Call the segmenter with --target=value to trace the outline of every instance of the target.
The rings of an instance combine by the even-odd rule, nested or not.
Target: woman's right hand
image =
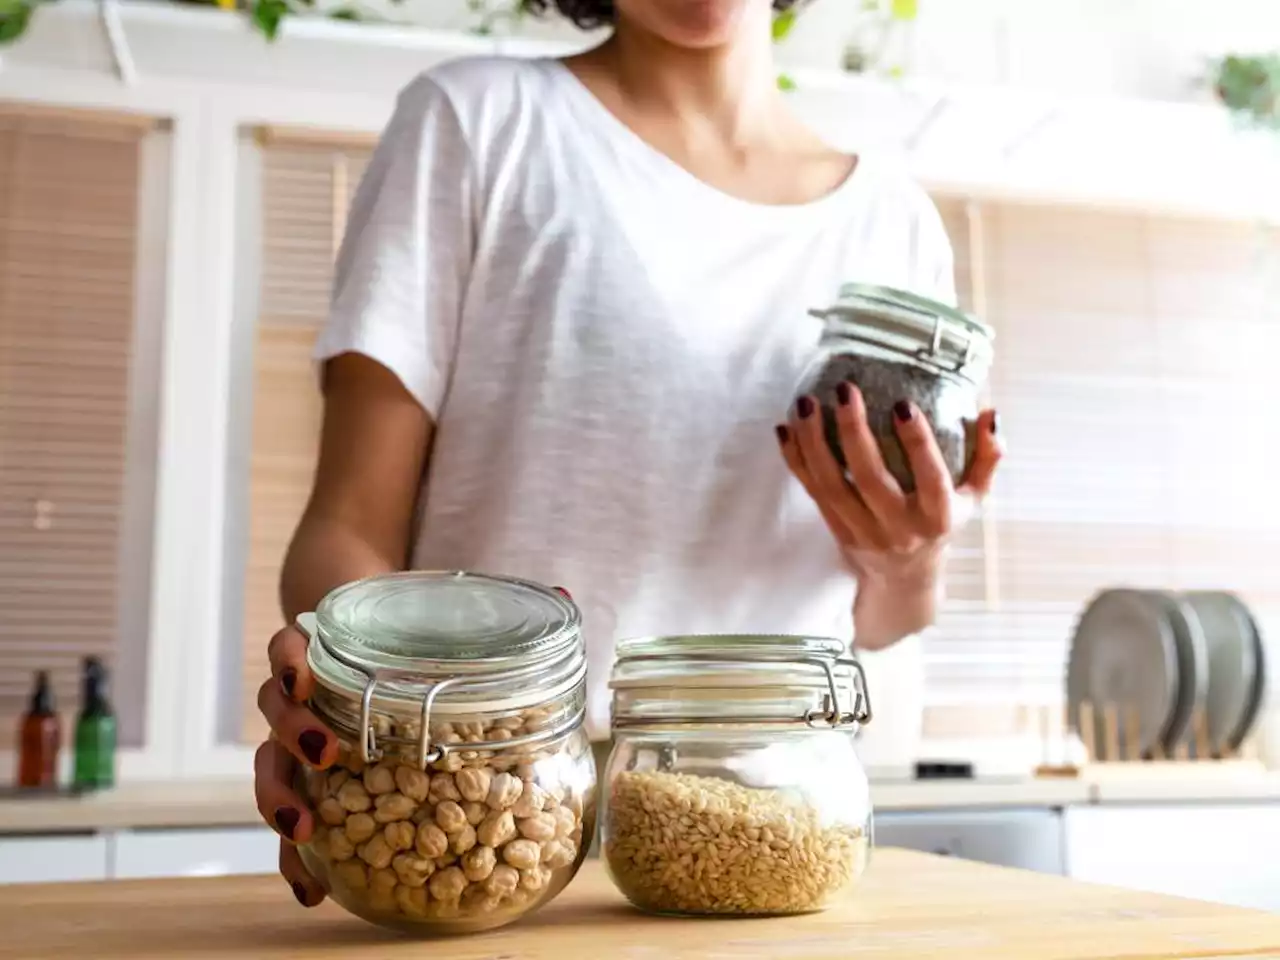
[[[298,763],[323,770],[336,761],[339,747],[336,738],[306,705],[315,683],[307,665],[307,637],[293,624],[274,635],[268,648],[272,676],[259,689],[257,705],[271,727],[271,736],[257,750],[255,761],[255,791],[258,810],[266,822],[281,836],[279,868],[301,904],[314,907],[326,897],[322,885],[306,871],[295,845],[309,841],[316,827],[315,815],[305,798],[295,788]]]

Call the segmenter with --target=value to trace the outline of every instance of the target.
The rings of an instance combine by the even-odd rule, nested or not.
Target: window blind
[[[1111,586],[1232,589],[1241,593],[1272,636],[1280,630],[1280,512],[1275,509],[1268,470],[1279,433],[1272,412],[1280,408],[1280,382],[1269,370],[1280,347],[1280,250],[1274,235],[1257,226],[1010,204],[967,205],[950,197],[938,201],[955,244],[962,303],[972,308],[982,298],[984,314],[997,329],[997,358],[989,388],[1009,451],[982,525],[964,534],[953,563],[951,597],[926,650],[929,736],[978,736],[1018,732],[1022,705],[1061,705],[1067,647],[1077,617],[1094,591]],[[975,535],[987,555],[988,595],[977,587],[970,548]]]
[[[66,112],[53,113],[16,105],[0,105],[0,729],[10,730],[26,708],[36,670],[50,670],[61,710],[70,713],[78,709],[81,658],[91,655],[136,668],[116,671],[116,702],[122,745],[139,746],[143,736],[144,678],[135,666],[145,660],[146,637],[120,627],[138,621],[121,607],[136,600],[121,585],[138,573],[120,560],[137,552],[123,550],[122,518],[129,453],[131,375],[135,375],[135,284],[142,143],[155,125],[147,119]]]
[[[256,709],[257,689],[270,673],[266,643],[282,624],[278,588],[283,557],[310,493],[318,451],[322,406],[311,355],[330,302],[333,263],[345,226],[346,211],[372,151],[367,141],[273,130],[260,138],[262,169],[261,206],[260,306],[254,348],[253,398],[248,487],[248,537],[243,590],[243,625],[241,738],[251,743],[266,734],[266,726]]]

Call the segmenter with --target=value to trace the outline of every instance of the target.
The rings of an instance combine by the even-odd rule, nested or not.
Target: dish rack
[[[1036,731],[1042,745],[1042,762],[1035,770],[1035,776],[1049,778],[1118,779],[1180,777],[1189,775],[1230,778],[1266,773],[1253,739],[1246,740],[1237,751],[1224,755],[1215,755],[1211,748],[1206,715],[1202,709],[1193,712],[1189,733],[1170,755],[1158,747],[1152,752],[1144,752],[1139,744],[1138,707],[1120,704],[1094,704],[1085,700],[1079,707],[1079,731],[1072,731],[1068,711],[1043,706],[1037,712]],[[1069,761],[1071,733],[1077,733],[1084,748],[1085,759],[1078,763]]]

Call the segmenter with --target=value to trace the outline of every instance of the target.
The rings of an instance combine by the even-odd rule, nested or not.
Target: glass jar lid
[[[959,377],[979,385],[986,379],[994,354],[994,331],[984,323],[949,305],[906,291],[882,286],[851,283],[842,286],[836,303],[828,308],[809,311],[812,315],[824,321],[825,326],[820,344],[828,353],[854,352],[898,362],[907,362],[945,376]]]
[[[298,625],[309,636],[308,663],[324,696],[326,719],[355,726],[367,762],[377,752],[374,715],[405,721],[420,728],[423,764],[438,759],[442,746],[431,749],[428,729],[433,718],[443,721],[531,709],[563,697],[585,681],[586,661],[579,608],[563,593],[524,580],[463,572],[413,572],[375,576],[339,587],[324,598],[314,613],[299,616]]]
[[[862,665],[847,653],[848,644],[833,638],[770,635],[688,635],[630,639],[619,642],[610,687],[613,692],[613,723],[615,728],[708,724],[720,726],[799,725],[811,728],[851,728],[871,720],[871,709]]]

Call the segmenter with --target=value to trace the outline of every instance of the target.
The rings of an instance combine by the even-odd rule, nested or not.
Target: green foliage
[[[0,0],[0,46],[12,43],[24,34],[29,24],[36,6],[41,0]]]
[[[1230,111],[1247,124],[1280,132],[1280,53],[1259,56],[1227,56],[1218,62],[1213,80],[1215,95]]]

